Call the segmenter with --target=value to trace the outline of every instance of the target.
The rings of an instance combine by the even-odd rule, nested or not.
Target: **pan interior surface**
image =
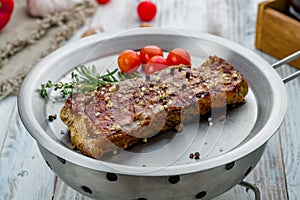
[[[104,171],[119,171],[130,174],[150,168],[164,168],[158,172],[152,173],[160,175],[167,173],[187,173],[228,163],[253,151],[265,143],[279,127],[286,109],[286,97],[284,88],[280,78],[267,62],[247,49],[224,39],[209,35],[184,34],[173,30],[150,29],[144,30],[136,30],[120,35],[112,35],[92,36],[64,47],[45,58],[26,78],[20,91],[18,103],[20,114],[25,126],[38,143],[51,152],[72,162],[86,167]],[[249,91],[246,97],[246,103],[235,108],[212,111],[211,116],[198,118],[185,123],[183,131],[178,133],[170,132],[150,138],[146,144],[139,144],[128,150],[119,152],[115,155],[107,155],[99,160],[92,159],[85,156],[73,149],[65,126],[59,118],[50,124],[47,120],[47,116],[51,114],[59,114],[60,110],[64,103],[64,99],[58,97],[57,92],[51,90],[49,100],[42,99],[36,91],[41,85],[49,80],[56,82],[68,80],[71,71],[79,64],[95,65],[100,73],[108,69],[116,69],[117,55],[124,49],[139,49],[148,44],[152,44],[160,46],[166,51],[179,47],[183,48],[190,52],[193,66],[197,67],[212,54],[223,58],[234,65],[249,83]],[[200,159],[190,159],[190,153],[200,152]],[[169,172],[168,168],[176,167],[176,171]],[[276,89],[283,90],[279,93]]]

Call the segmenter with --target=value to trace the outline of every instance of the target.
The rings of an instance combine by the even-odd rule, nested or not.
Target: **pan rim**
[[[33,105],[27,100],[34,98],[36,88],[33,88],[32,80],[36,80],[35,74],[45,66],[58,57],[60,57],[71,49],[79,49],[96,42],[111,38],[110,33],[106,33],[85,38],[66,45],[51,53],[35,66],[33,70],[28,74],[23,82],[18,95],[18,109],[22,121],[28,131],[41,147],[46,149],[52,153],[70,162],[80,166],[99,171],[116,173],[129,175],[148,176],[167,176],[192,173],[202,171],[221,166],[244,157],[261,147],[270,139],[280,126],[284,118],[285,113],[287,109],[287,96],[285,88],[281,78],[268,62],[250,50],[240,45],[229,40],[208,34],[188,32],[189,31],[179,32],[185,36],[204,39],[220,43],[226,47],[234,50],[247,53],[242,55],[261,66],[262,72],[270,83],[272,90],[274,105],[271,112],[270,117],[267,121],[266,125],[252,138],[244,144],[220,156],[194,163],[184,164],[186,165],[168,166],[163,168],[157,167],[144,167],[126,166],[93,159],[73,151],[63,146],[55,141],[45,132],[36,119],[32,118],[34,115]],[[137,35],[150,34],[170,34],[170,29],[160,28],[153,28],[141,29],[139,28],[129,32]],[[274,108],[277,104],[279,107]]]

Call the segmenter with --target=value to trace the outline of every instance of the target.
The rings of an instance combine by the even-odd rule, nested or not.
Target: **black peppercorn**
[[[175,71],[175,68],[173,67],[169,69],[171,70],[170,71],[171,75],[173,75]]]
[[[55,114],[51,115],[48,116],[48,121],[52,122],[53,121],[57,118],[57,115]]]
[[[186,72],[186,78],[189,79],[191,75],[191,73],[190,72]]]
[[[118,91],[120,87],[117,83],[115,86],[116,90],[117,91]]]

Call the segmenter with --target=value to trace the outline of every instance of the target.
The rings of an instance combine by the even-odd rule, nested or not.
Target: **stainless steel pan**
[[[28,75],[24,81],[20,90],[18,101],[19,112],[23,122],[29,133],[34,137],[47,164],[63,181],[76,190],[90,197],[103,200],[114,199],[134,200],[168,199],[210,199],[223,193],[239,183],[250,173],[262,156],[266,143],[279,127],[284,118],[287,106],[287,96],[283,81],[291,80],[291,76],[283,80],[269,63],[251,51],[239,45],[224,39],[211,35],[190,33],[158,28],[128,30],[118,34],[103,34],[89,37],[64,46],[43,59]],[[217,55],[224,58],[235,66],[245,77],[249,81],[250,91],[246,98],[246,104],[231,110],[212,112],[212,118],[209,122],[204,118],[187,124],[181,133],[172,133],[153,138],[147,145],[138,145],[129,151],[121,151],[116,155],[104,157],[100,160],[89,158],[72,149],[68,135],[61,132],[66,132],[66,126],[58,119],[51,123],[46,120],[49,114],[59,113],[64,101],[58,98],[56,92],[51,90],[49,100],[42,99],[36,91],[40,85],[48,80],[56,81],[67,80],[68,75],[77,64],[95,64],[100,72],[108,69],[116,68],[116,58],[119,52],[125,49],[139,49],[147,44],[155,44],[167,51],[177,47],[185,48],[191,53],[193,65],[197,66],[210,55]],[[189,158],[189,153],[200,152],[201,158],[197,160]]]

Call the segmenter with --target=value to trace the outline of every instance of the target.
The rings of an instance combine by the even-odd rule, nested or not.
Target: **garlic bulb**
[[[32,16],[35,17],[43,17],[49,14],[60,11],[64,11],[68,10],[71,4],[72,0],[26,0],[27,8],[28,13]]]

